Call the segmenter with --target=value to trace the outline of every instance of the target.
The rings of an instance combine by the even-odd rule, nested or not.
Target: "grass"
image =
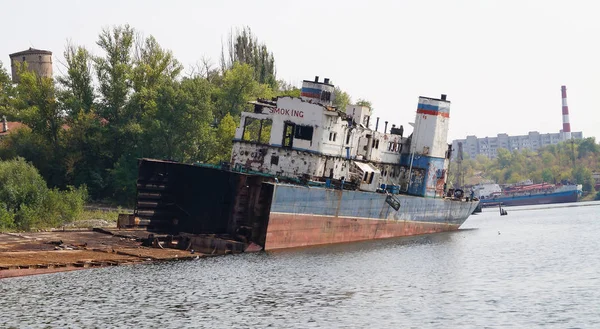
[[[105,220],[111,222],[116,222],[118,218],[119,213],[121,213],[121,209],[108,211],[100,210],[92,210],[84,209],[83,211],[77,220]]]

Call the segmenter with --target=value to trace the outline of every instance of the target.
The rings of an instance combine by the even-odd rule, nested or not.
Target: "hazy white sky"
[[[66,39],[98,53],[95,42],[102,27],[127,23],[147,35],[154,35],[162,46],[172,50],[177,58],[188,67],[205,56],[211,58],[217,66],[222,40],[232,28],[248,25],[275,55],[278,78],[300,85],[301,80],[327,77],[356,99],[364,98],[373,102],[375,117],[408,127],[414,119],[418,96],[438,97],[444,92],[452,102],[449,141],[469,135],[492,136],[503,132],[513,135],[536,131],[543,133],[558,132],[562,127],[560,85],[567,85],[572,131],[583,131],[584,137],[593,136],[600,140],[600,104],[597,100],[600,82],[600,1],[560,0],[477,1],[473,0],[367,1],[148,1],[4,1],[0,3],[0,60],[9,67],[9,54],[32,47],[54,51],[55,73],[59,70]]]

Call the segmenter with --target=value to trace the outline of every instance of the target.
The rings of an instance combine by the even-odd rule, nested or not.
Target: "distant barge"
[[[254,109],[241,115],[241,123],[236,132],[230,163],[214,166],[203,164],[189,164],[141,158],[139,165],[137,205],[132,217],[120,226],[135,226],[164,231],[224,235],[247,244],[270,250],[405,236],[457,230],[478,205],[478,201],[464,196],[462,191],[446,190],[447,169],[452,150],[447,141],[450,103],[443,94],[440,99],[419,97],[413,134],[403,137],[403,126],[387,129],[387,121],[383,132],[378,131],[379,117],[371,130],[371,108],[350,105],[343,111],[332,106],[334,86],[329,81],[319,82],[318,77],[313,81],[304,81],[300,97],[282,97],[272,100],[259,100],[252,102]]]
[[[529,183],[502,188],[497,184],[483,184],[474,187],[475,193],[480,199],[482,207],[492,207],[500,205],[505,206],[513,206],[536,205],[562,203],[576,202],[582,193],[582,185],[568,184],[562,184],[558,185],[545,183],[539,184]]]

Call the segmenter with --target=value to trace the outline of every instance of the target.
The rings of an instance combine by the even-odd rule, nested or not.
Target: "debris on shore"
[[[25,233],[0,233],[0,279],[11,277],[68,271],[80,269],[143,263],[153,261],[191,259],[245,251],[229,243],[217,243],[228,240],[215,237],[183,236],[174,236],[167,234],[159,234],[145,230],[135,229],[128,230],[118,229],[98,228],[94,229]],[[197,244],[199,240],[203,241],[205,247]]]

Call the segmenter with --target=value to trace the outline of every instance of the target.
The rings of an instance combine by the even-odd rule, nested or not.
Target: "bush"
[[[19,230],[29,230],[35,228],[56,227],[66,222],[75,220],[82,213],[84,203],[87,197],[87,191],[85,187],[76,189],[70,187],[68,191],[61,191],[54,189],[48,189],[45,182],[35,167],[20,157],[15,160],[0,161],[0,210],[0,230],[14,229]]]

